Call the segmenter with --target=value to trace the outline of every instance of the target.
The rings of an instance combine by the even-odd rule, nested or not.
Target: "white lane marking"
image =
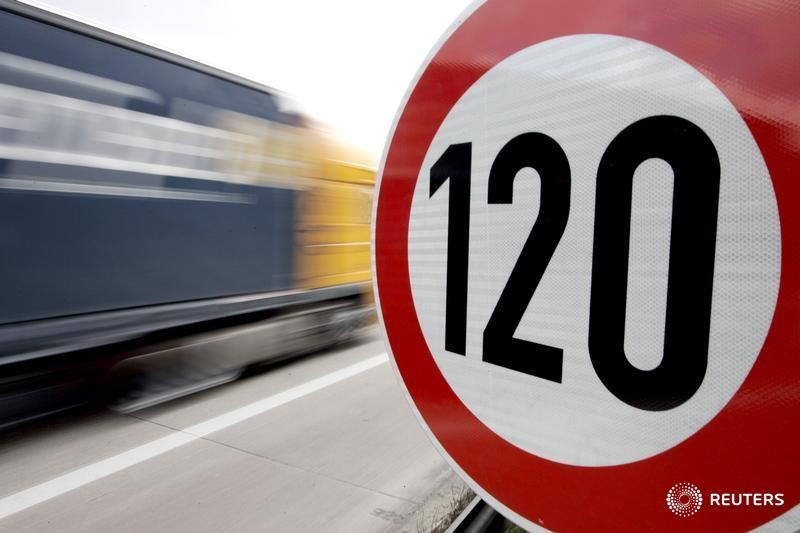
[[[260,400],[228,412],[182,430],[57,477],[0,499],[0,520],[36,505],[160,455],[246,420],[364,372],[375,367],[388,362],[388,355],[383,353]]]

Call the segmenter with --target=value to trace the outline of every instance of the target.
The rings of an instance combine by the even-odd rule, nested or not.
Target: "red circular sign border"
[[[374,236],[375,279],[384,329],[398,370],[421,417],[447,454],[480,487],[514,513],[550,529],[673,528],[704,530],[726,526],[748,529],[766,522],[797,505],[800,470],[796,443],[800,433],[797,422],[800,331],[796,324],[800,311],[800,185],[793,175],[798,169],[800,134],[795,117],[775,116],[780,102],[795,99],[800,77],[789,62],[780,72],[764,71],[762,62],[787,50],[800,50],[800,39],[792,22],[798,20],[800,8],[786,5],[781,13],[743,13],[760,38],[759,49],[729,28],[741,14],[724,1],[658,1],[613,0],[600,3],[583,0],[570,2],[510,0],[490,0],[473,11],[441,45],[421,74],[395,124],[378,186]],[[775,188],[781,225],[781,281],[773,322],[761,353],[741,388],[711,422],[680,444],[651,458],[612,467],[575,467],[539,458],[505,441],[478,420],[456,396],[438,368],[422,335],[411,294],[407,253],[408,225],[412,195],[424,156],[441,122],[463,93],[497,62],[533,44],[565,35],[586,33],[620,35],[656,45],[688,62],[714,82],[741,113],[762,152]],[[690,519],[677,518],[668,511],[664,497],[674,482],[692,482],[706,492],[783,492],[784,507],[707,507]],[[723,42],[725,54],[719,54],[714,38]]]

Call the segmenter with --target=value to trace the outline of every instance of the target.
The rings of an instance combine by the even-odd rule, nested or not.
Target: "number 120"
[[[683,404],[700,388],[707,366],[721,167],[715,147],[703,130],[686,119],[673,116],[653,116],[639,120],[622,130],[605,150],[598,167],[597,176],[588,343],[591,361],[599,378],[612,394],[633,407],[651,411],[667,410]],[[483,361],[558,383],[562,381],[563,349],[512,337],[564,232],[569,217],[571,177],[568,159],[558,142],[543,133],[526,133],[516,136],[503,146],[492,164],[488,180],[488,204],[512,204],[514,178],[523,167],[537,170],[541,181],[540,212],[483,332]],[[642,371],[631,364],[624,352],[624,340],[633,177],[638,165],[650,158],[661,158],[673,168],[674,181],[663,358],[657,368]],[[430,197],[449,179],[445,345],[448,351],[465,355],[466,336],[472,143],[451,144],[430,169]]]

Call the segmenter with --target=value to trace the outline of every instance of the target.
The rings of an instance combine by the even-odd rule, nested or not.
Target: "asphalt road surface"
[[[449,501],[463,486],[430,443],[414,417],[395,378],[379,336],[372,331],[360,343],[277,365],[236,382],[128,415],[96,410],[72,414],[0,433],[0,531],[194,532],[201,531],[348,531],[424,531],[426,524],[446,510]]]

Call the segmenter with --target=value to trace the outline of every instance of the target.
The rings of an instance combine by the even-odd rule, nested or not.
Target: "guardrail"
[[[502,533],[506,531],[511,527],[516,527],[479,497],[477,495],[448,528],[444,533]]]

